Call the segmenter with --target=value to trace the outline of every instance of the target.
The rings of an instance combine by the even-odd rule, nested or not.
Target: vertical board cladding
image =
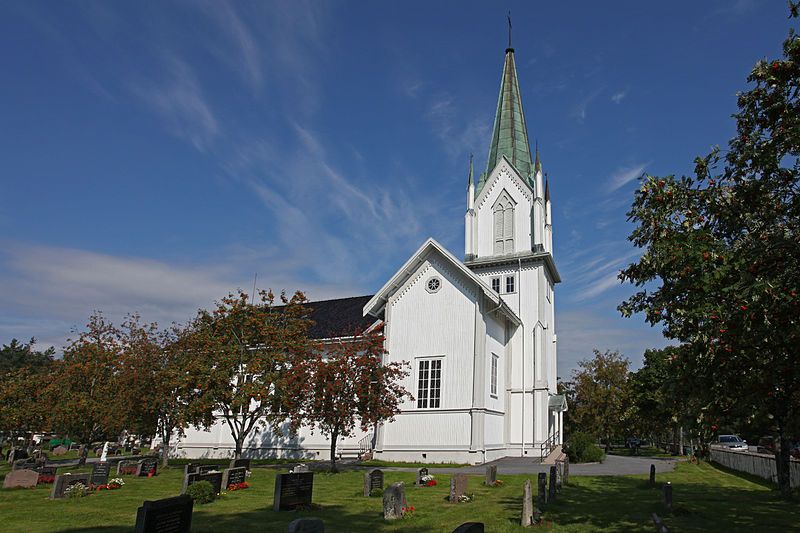
[[[443,446],[458,446],[469,447],[471,436],[470,414],[467,410],[457,412],[439,411],[429,411],[424,413],[412,412],[405,412],[396,416],[394,421],[384,426],[385,436],[385,443],[391,443],[391,445],[385,445],[385,449],[400,447],[410,447],[419,448]]]
[[[484,186],[487,195],[476,205],[477,237],[476,249],[478,257],[485,257],[494,255],[494,234],[495,228],[493,207],[499,196],[505,191],[515,203],[513,224],[514,232],[514,252],[529,250],[531,242],[531,226],[532,196],[529,189],[511,176],[512,170],[502,161],[496,178],[491,178]]]
[[[441,409],[466,408],[471,407],[475,316],[477,304],[476,288],[464,279],[460,273],[451,272],[434,258],[418,269],[416,275],[399,290],[391,300],[391,331],[387,342],[388,356],[391,361],[406,361],[412,363],[411,374],[402,383],[417,398],[419,358],[442,357]],[[434,293],[426,289],[427,282],[435,276],[442,283]],[[416,402],[405,401],[400,409],[416,409]]]
[[[494,317],[487,317],[486,324],[486,332],[487,336],[486,347],[486,356],[484,361],[486,380],[486,386],[484,391],[485,399],[485,406],[489,409],[500,411],[504,410],[506,384],[505,375],[505,324],[501,321]],[[497,394],[491,395],[492,377],[492,359],[495,354],[498,356],[496,373],[497,379]]]
[[[484,423],[484,443],[487,448],[493,448],[503,446],[505,445],[505,435],[504,426],[505,420],[502,414],[487,413]]]

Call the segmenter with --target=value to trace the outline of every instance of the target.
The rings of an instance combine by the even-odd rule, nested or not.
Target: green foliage
[[[763,416],[773,421],[775,434],[785,439],[800,427],[800,372],[795,359],[800,337],[800,191],[800,40],[793,31],[783,43],[783,58],[758,61],[748,78],[752,88],[738,95],[737,131],[723,159],[718,149],[704,157],[697,157],[694,176],[644,177],[628,216],[638,226],[628,238],[644,251],[640,259],[622,272],[620,277],[640,287],[638,292],[618,307],[625,317],[640,311],[651,324],[662,324],[665,336],[683,343],[681,351],[670,361],[675,373],[696,404],[697,425],[705,430],[732,420],[755,420]],[[778,460],[778,475],[784,495],[789,496],[788,455]],[[798,8],[796,4],[789,8],[793,16]]]
[[[564,451],[568,456],[571,463],[601,462],[605,454],[601,448],[597,446],[596,441],[589,433],[577,432],[570,435],[568,440],[565,445]]]
[[[211,483],[207,481],[198,481],[188,486],[185,493],[192,498],[196,502],[200,504],[204,504],[213,502],[217,496]]]
[[[377,488],[377,487],[371,489],[369,495],[371,497],[378,497],[382,496],[384,491],[382,488]]]
[[[631,424],[632,412],[628,374],[629,361],[617,352],[594,350],[594,358],[579,361],[579,369],[574,371],[573,382],[574,391],[569,394],[573,402],[569,409],[572,427],[601,437],[608,442],[615,438],[624,438],[628,432]]]
[[[22,344],[16,339],[12,339],[9,345],[3,345],[0,349],[0,375],[27,367],[40,368],[52,362],[55,351],[53,346],[44,351],[39,351],[32,349],[36,342],[33,338],[26,344]]]

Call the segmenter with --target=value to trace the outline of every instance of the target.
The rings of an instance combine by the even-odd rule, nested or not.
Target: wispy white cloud
[[[197,78],[189,65],[173,55],[165,61],[165,80],[150,79],[131,82],[131,90],[160,116],[171,133],[189,142],[201,152],[207,150],[220,132],[219,123],[203,93]]]
[[[573,108],[570,114],[570,116],[582,124],[587,117],[589,105],[600,96],[604,90],[604,87],[599,87],[580,100]]]
[[[476,116],[459,108],[453,96],[444,92],[434,99],[429,106],[426,116],[432,128],[434,135],[442,142],[447,153],[451,158],[455,158],[484,149],[491,130],[491,125],[489,115]]]
[[[611,176],[608,182],[608,192],[612,192],[620,188],[630,182],[638,178],[643,174],[645,169],[652,163],[647,161],[646,163],[638,164],[632,166],[622,167],[618,168]]]
[[[615,103],[615,104],[619,104],[626,98],[628,93],[628,89],[627,88],[625,89],[615,93],[611,96],[611,101]]]
[[[234,47],[239,53],[229,53],[227,48],[215,50],[215,55],[222,60],[231,64],[234,68],[255,91],[261,88],[263,77],[261,54],[256,40],[251,33],[246,24],[238,14],[233,4],[225,0],[217,0],[213,2],[205,0],[199,4],[208,17],[215,22],[222,31],[229,36]]]

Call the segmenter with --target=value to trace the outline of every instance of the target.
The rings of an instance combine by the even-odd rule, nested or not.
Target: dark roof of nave
[[[363,308],[374,295],[368,295],[310,302],[302,306],[312,309],[309,318],[314,321],[314,325],[310,328],[309,336],[314,339],[321,339],[345,336],[351,336],[357,332],[363,332],[376,321],[375,317],[363,315]]]

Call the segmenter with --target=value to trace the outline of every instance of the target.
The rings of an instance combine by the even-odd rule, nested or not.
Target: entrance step
[[[551,452],[542,462],[543,464],[554,465],[558,461],[563,460],[566,455],[562,449],[562,445],[557,445]]]

